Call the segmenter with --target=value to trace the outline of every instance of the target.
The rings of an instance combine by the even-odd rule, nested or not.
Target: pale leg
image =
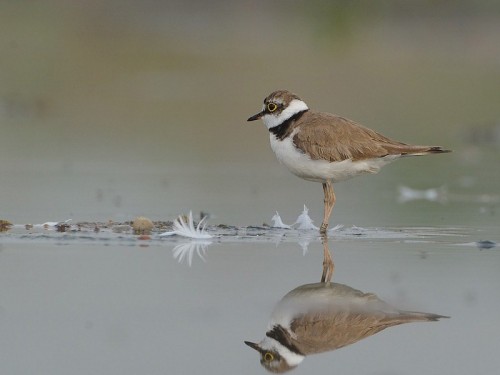
[[[324,192],[324,216],[323,221],[320,228],[320,234],[326,234],[328,226],[330,216],[334,206],[336,198],[333,189],[333,185],[331,181],[327,181],[322,184]]]
[[[323,271],[321,279],[322,284],[323,283],[330,283],[335,269],[332,257],[330,253],[330,252],[328,244],[328,239],[326,235],[325,235],[323,236],[322,237],[322,241],[324,252],[323,267]]]

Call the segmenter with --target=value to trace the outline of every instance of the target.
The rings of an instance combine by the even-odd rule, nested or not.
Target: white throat
[[[281,124],[296,114],[302,111],[309,109],[304,101],[297,99],[293,99],[290,103],[286,109],[282,111],[279,115],[267,114],[262,117],[264,123],[268,129],[272,128]]]

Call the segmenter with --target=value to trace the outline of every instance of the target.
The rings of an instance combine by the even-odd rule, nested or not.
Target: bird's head
[[[260,112],[250,117],[247,121],[254,121],[262,118],[265,125],[270,129],[281,124],[296,114],[305,111],[309,109],[306,103],[303,101],[296,95],[286,90],[279,90],[273,92],[264,99],[263,108]]]

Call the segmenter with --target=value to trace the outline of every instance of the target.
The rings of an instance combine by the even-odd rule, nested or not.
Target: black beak
[[[262,112],[260,112],[254,115],[247,119],[247,121],[254,121],[260,119],[264,114],[263,110]]]
[[[252,342],[246,341],[244,341],[245,344],[255,350],[259,352],[261,352],[261,348],[258,345],[258,344]]]

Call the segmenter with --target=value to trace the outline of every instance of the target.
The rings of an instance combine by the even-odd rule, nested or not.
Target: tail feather
[[[400,318],[409,322],[424,321],[437,321],[441,319],[446,319],[451,317],[448,316],[440,315],[438,314],[428,313],[409,311],[400,311]]]
[[[448,153],[452,151],[448,149],[444,149],[440,146],[414,146],[401,146],[390,150],[390,154],[398,154],[404,156],[419,156],[431,154],[435,154]]]
[[[435,154],[444,153],[448,153],[452,151],[453,150],[445,149],[444,149],[440,146],[431,146],[433,147],[429,147],[427,151],[428,154],[432,154],[437,153]]]

